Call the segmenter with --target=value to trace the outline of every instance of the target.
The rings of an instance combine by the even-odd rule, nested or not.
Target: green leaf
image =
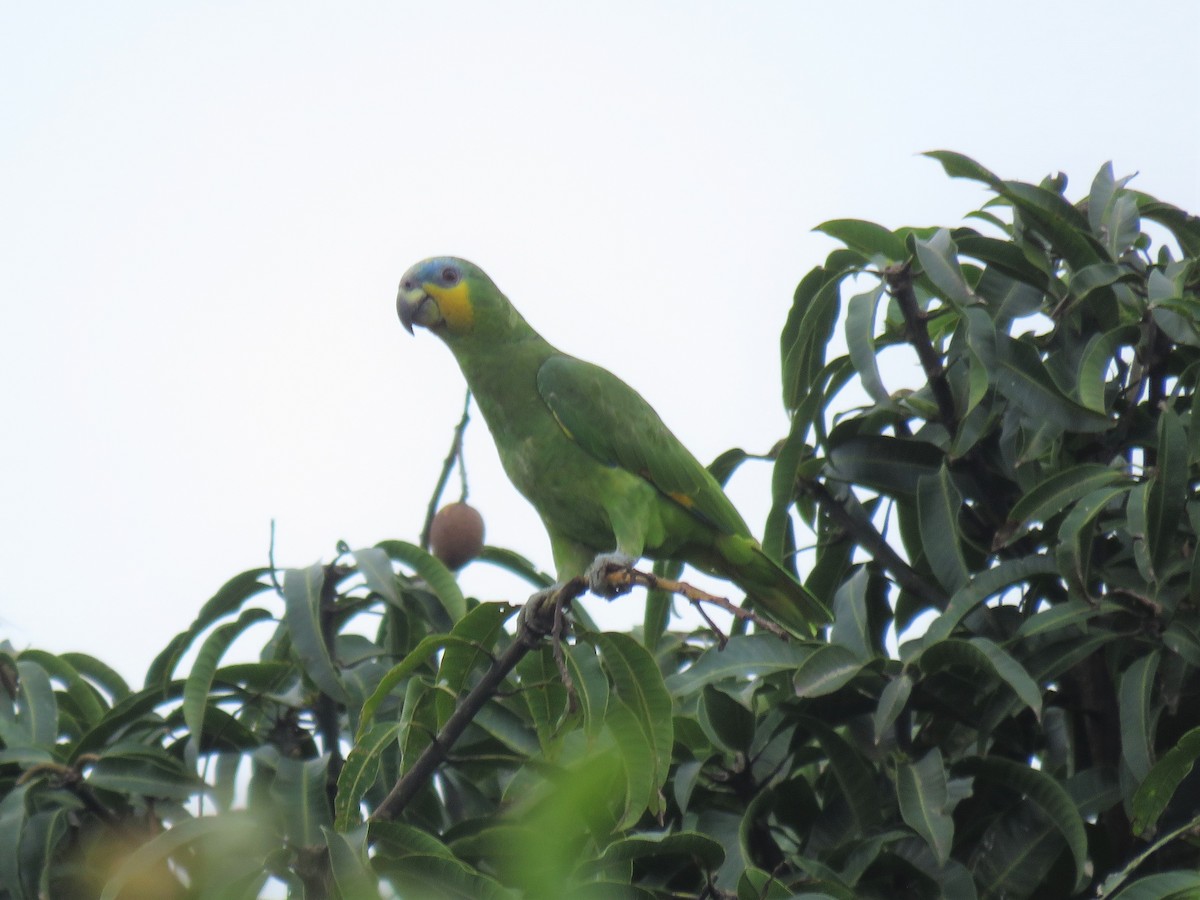
[[[231,614],[250,598],[270,588],[259,580],[271,570],[266,568],[256,568],[239,574],[228,581],[206,602],[190,627],[175,637],[151,664],[147,672],[145,687],[161,685],[171,680],[179,660],[186,652],[195,638],[217,620]]]
[[[622,699],[617,697],[609,705],[606,717],[606,725],[616,744],[624,767],[626,782],[626,796],[623,811],[620,816],[618,828],[625,829],[632,827],[650,806],[656,804],[659,784],[657,755],[644,724],[637,713]]]
[[[189,731],[188,748],[194,766],[201,741],[206,709],[209,703],[214,674],[220,660],[232,642],[254,623],[271,618],[270,614],[263,609],[251,608],[243,611],[235,622],[226,624],[216,629],[207,637],[185,682],[183,694],[183,715]]]
[[[989,569],[973,574],[970,581],[953,594],[944,612],[932,622],[921,640],[923,646],[928,646],[949,636],[964,616],[993,596],[1037,576],[1057,575],[1058,570],[1055,560],[1046,555],[1034,554],[1027,557],[1003,561]]]
[[[1180,553],[1180,542],[1176,538],[1180,522],[1183,518],[1185,502],[1189,495],[1188,488],[1189,463],[1187,434],[1179,417],[1171,408],[1165,408],[1159,417],[1157,433],[1157,450],[1154,473],[1150,481],[1146,497],[1146,536],[1155,571],[1160,577],[1171,556]]]
[[[835,326],[839,305],[841,280],[846,269],[831,271],[819,267],[810,271],[798,285],[791,310],[781,338],[783,401],[786,409],[795,410],[803,398],[813,390],[817,375],[825,366],[825,354]]]
[[[997,176],[967,156],[951,151],[927,151],[922,154],[938,161],[942,166],[947,175],[953,178],[965,178],[982,182],[997,191],[1002,190],[1003,182]]]
[[[691,667],[666,679],[666,686],[672,695],[682,698],[698,691],[706,685],[727,678],[743,679],[783,671],[792,671],[813,653],[812,648],[798,643],[784,641],[772,634],[758,633],[750,635],[732,635],[723,649],[712,647],[704,651]]]
[[[1092,463],[1083,463],[1053,474],[1030,489],[1014,504],[1008,515],[1009,522],[1015,523],[1019,526],[1005,537],[1004,545],[1008,545],[1025,534],[1034,523],[1046,521],[1067,510],[1077,501],[1091,493],[1107,486],[1122,483],[1132,486],[1132,482],[1126,473],[1110,467]]]
[[[956,591],[966,585],[970,578],[960,541],[959,513],[962,507],[962,496],[952,482],[948,469],[943,465],[936,476],[923,476],[918,483],[918,511],[921,539],[926,556],[937,579],[947,591]]]
[[[944,458],[944,453],[932,444],[916,439],[896,438],[880,435],[857,435],[847,438],[840,438],[830,447],[828,455],[828,477],[876,490],[894,497],[913,497],[917,493],[919,481],[924,477],[938,473]]]
[[[867,221],[852,219],[840,219],[827,221],[817,226],[814,230],[829,235],[869,260],[879,257],[886,262],[903,262],[908,256],[906,244],[902,237],[877,224]]]
[[[1070,851],[1075,865],[1077,890],[1086,882],[1088,863],[1088,842],[1082,819],[1071,797],[1059,782],[1047,773],[1021,763],[995,756],[984,758],[975,757],[961,760],[952,767],[954,772],[969,775],[1019,793],[1036,805],[1062,836]]]
[[[362,798],[378,778],[380,767],[380,756],[386,749],[395,744],[401,726],[398,722],[374,724],[357,740],[347,755],[342,769],[338,777],[338,786],[335,801],[335,828],[339,831],[345,831],[358,823],[361,817],[359,808]]]
[[[1193,900],[1200,895],[1200,872],[1192,870],[1177,870],[1152,874],[1136,880],[1116,894],[1112,896],[1112,900]]]
[[[382,550],[391,558],[410,566],[422,580],[423,579],[442,605],[452,622],[458,622],[466,613],[466,602],[452,572],[438,559],[414,544],[402,541],[389,540],[378,543],[376,547]]]
[[[653,758],[653,782],[651,787],[656,795],[665,782],[672,759],[673,735],[672,701],[657,665],[647,650],[629,635],[618,633],[603,633],[596,637],[603,664],[612,677],[616,695],[630,711],[644,734]]]
[[[1068,430],[1089,433],[1105,431],[1113,425],[1108,416],[1083,406],[1061,393],[1046,371],[1036,349],[1026,341],[1017,340],[998,334],[996,387],[1001,393],[1022,410],[1028,420],[1037,423],[1049,420]]]
[[[724,692],[710,685],[705,687],[701,695],[701,701],[697,709],[697,719],[708,739],[716,746],[730,753],[747,753],[754,738],[755,724],[754,717],[750,710]]]
[[[275,776],[270,789],[271,795],[279,806],[288,841],[303,847],[323,843],[323,829],[332,826],[332,818],[326,790],[329,755],[304,760],[281,756],[277,751],[267,754],[267,747],[255,752],[256,759],[269,765],[275,770]]]
[[[439,731],[455,710],[458,696],[464,689],[472,672],[478,667],[490,664],[492,660],[491,652],[503,630],[504,622],[516,611],[516,607],[504,602],[480,604],[455,624],[451,634],[459,640],[446,645],[438,671],[437,680],[446,690],[438,693],[435,701],[437,710]]]
[[[846,339],[850,357],[865,390],[878,404],[892,406],[891,396],[882,382],[878,366],[878,353],[875,343],[875,324],[878,305],[886,290],[882,284],[870,291],[854,296],[848,301],[845,328]]]
[[[946,774],[940,750],[936,746],[915,763],[898,765],[896,769],[897,796],[902,817],[926,842],[933,851],[939,866],[944,866],[949,859],[954,835],[954,823],[946,808],[949,800]]]
[[[864,664],[852,651],[838,644],[826,644],[818,648],[799,665],[793,677],[793,685],[797,696],[809,698],[823,696],[833,693],[846,684],[862,669]]]
[[[364,826],[351,833],[339,833],[327,828],[323,830],[325,841],[329,854],[330,867],[339,897],[349,900],[367,900],[381,896],[378,880],[372,871],[368,861],[366,839],[368,830]]]
[[[539,590],[554,585],[554,579],[540,570],[528,559],[510,550],[484,545],[474,562],[484,562],[510,572],[522,578]]]
[[[399,606],[401,602],[396,583],[396,575],[392,568],[390,558],[381,548],[372,547],[352,551],[358,570],[363,577],[369,589],[383,597],[386,601],[394,606]]]
[[[56,743],[59,728],[57,703],[50,679],[45,670],[33,661],[22,659],[17,662],[19,688],[16,706],[16,725],[23,744],[36,747],[51,747]],[[5,735],[4,740],[6,744],[17,743]]]
[[[958,306],[968,306],[979,302],[971,290],[964,277],[958,261],[958,250],[947,229],[938,229],[929,240],[914,239],[916,254],[925,275],[949,302]]]
[[[590,645],[582,642],[578,642],[567,649],[566,663],[574,684],[575,692],[580,705],[584,720],[584,730],[592,739],[598,735],[603,727],[607,706],[610,698],[609,683],[602,669],[594,648]]]
[[[1058,531],[1056,554],[1059,569],[1070,586],[1084,598],[1091,600],[1089,585],[1091,558],[1095,520],[1106,507],[1118,497],[1131,490],[1129,485],[1116,485],[1095,490],[1079,500],[1064,519]]]
[[[926,647],[919,658],[922,671],[930,672],[953,666],[966,666],[986,672],[1008,685],[1019,700],[1027,706],[1040,718],[1042,703],[1041,692],[1037,684],[1016,660],[988,639],[978,637],[967,640],[950,638]]]
[[[1134,794],[1131,803],[1133,816],[1132,831],[1138,835],[1144,835],[1154,827],[1182,781],[1191,771],[1196,760],[1200,755],[1200,727],[1190,730],[1154,764]]]
[[[326,575],[324,565],[315,564],[305,569],[288,569],[284,577],[285,620],[291,640],[305,672],[323,693],[342,703],[347,703],[349,698],[335,668],[321,629],[321,597]]]
[[[879,701],[873,717],[874,731],[874,739],[877,745],[881,742],[884,735],[894,724],[906,705],[911,694],[914,684],[912,677],[905,670],[897,677],[888,681],[880,695]]]
[[[1129,767],[1135,780],[1140,783],[1146,779],[1152,767],[1152,724],[1154,696],[1154,684],[1161,651],[1155,650],[1139,658],[1129,665],[1121,676],[1119,685],[1118,706],[1121,731],[1122,758]]]
[[[826,756],[828,766],[853,818],[855,834],[860,836],[865,834],[882,819],[882,814],[874,773],[855,747],[823,722],[811,717],[798,717],[798,724],[812,733]]]
[[[93,788],[144,797],[167,798],[180,801],[188,800],[205,789],[205,784],[185,769],[181,760],[160,748],[122,743],[107,750],[92,766],[84,781]]]

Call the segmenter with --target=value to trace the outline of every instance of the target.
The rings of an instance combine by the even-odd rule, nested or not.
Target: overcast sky
[[[230,575],[266,562],[270,519],[277,519],[276,562],[296,567],[331,558],[339,539],[360,547],[387,538],[414,540],[461,408],[464,384],[447,349],[425,332],[411,339],[395,320],[395,284],[408,265],[431,254],[460,254],[482,265],[536,327],[560,348],[607,366],[637,388],[702,461],[734,445],[765,451],[787,428],[779,400],[778,337],[796,282],[834,246],[810,229],[829,218],[858,217],[895,225],[955,224],[985,197],[976,184],[950,181],[920,151],[943,148],[967,153],[1005,177],[1033,180],[1063,169],[1077,198],[1106,159],[1143,190],[1200,213],[1200,120],[1194,111],[1200,4],[1181,2],[958,3],[620,2],[594,3],[6,3],[0,11],[0,631],[19,647],[89,651],[139,683],[148,661]],[[466,435],[472,501],[486,516],[489,540],[552,566],[540,522],[505,480],[479,416]],[[742,469],[730,490],[756,530],[762,529],[768,469]],[[476,565],[463,572],[465,587],[484,599],[522,599],[520,584]]]

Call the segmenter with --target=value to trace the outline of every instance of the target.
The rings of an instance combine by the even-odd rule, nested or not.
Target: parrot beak
[[[428,327],[440,321],[440,312],[436,302],[423,288],[406,278],[401,283],[397,298],[397,312],[402,325],[410,334],[414,333],[413,324]]]

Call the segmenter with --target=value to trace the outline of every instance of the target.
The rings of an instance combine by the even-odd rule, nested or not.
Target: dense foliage
[[[1194,896],[1200,889],[1200,781],[1191,769],[1200,749],[1200,566],[1194,566],[1199,520],[1200,423],[1191,421],[1200,368],[1200,220],[1132,189],[1106,166],[1074,204],[1061,176],[1036,185],[1003,180],[958,154],[933,153],[949,174],[983,183],[990,196],[969,227],[896,229],[844,219],[820,227],[844,245],[800,282],[782,338],[783,399],[793,426],[774,454],[773,501],[763,545],[780,560],[800,559],[808,586],[834,606],[836,622],[820,642],[789,641],[744,623],[729,634],[668,630],[670,596],[652,590],[642,628],[602,634],[570,603],[578,584],[528,609],[464,597],[452,572],[418,545],[391,540],[307,569],[249,571],[233,578],[160,655],[137,691],[91,656],[0,649],[0,897],[307,897],[650,898]],[[476,564],[503,565],[541,589],[550,581],[515,553],[487,547]],[[223,663],[233,641],[263,635],[259,662]],[[732,450],[713,465],[724,478],[748,457]],[[816,534],[815,548],[793,546],[800,520]]]

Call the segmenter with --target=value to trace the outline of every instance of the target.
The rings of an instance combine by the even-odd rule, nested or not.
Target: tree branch
[[[914,292],[911,264],[904,263],[887,267],[883,272],[889,293],[896,299],[906,325],[906,336],[916,352],[935,399],[939,412],[939,419],[952,437],[956,434],[959,426],[953,395],[946,380],[940,357],[933,347],[924,315],[920,309]]]
[[[454,431],[451,445],[429,503],[425,519],[419,538],[419,543],[422,549],[428,550],[430,530],[444,489],[456,461],[460,462],[461,469],[463,435],[469,420],[469,409],[471,393],[469,388],[466,393],[462,415]],[[462,499],[466,501],[466,478],[465,471],[462,475]]]
[[[492,664],[480,680],[462,700],[441,729],[407,773],[398,780],[392,790],[369,817],[371,821],[391,821],[398,817],[447,756],[450,750],[482,707],[496,694],[500,686],[524,656],[540,644],[545,637],[554,632],[559,609],[585,592],[587,586],[583,579],[575,578],[561,585],[551,595],[540,591],[525,605],[518,619],[518,629],[514,641]]]

